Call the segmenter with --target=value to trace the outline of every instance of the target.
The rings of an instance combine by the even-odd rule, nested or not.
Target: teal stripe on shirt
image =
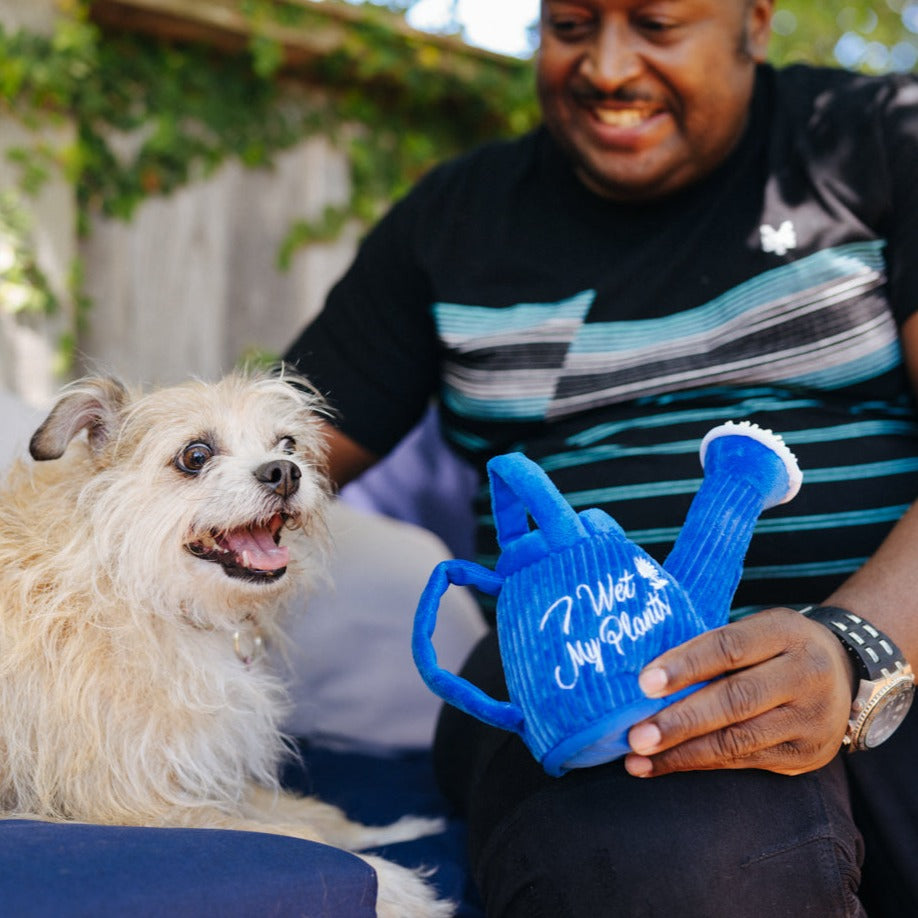
[[[593,304],[596,294],[595,290],[585,290],[561,301],[541,303],[524,303],[498,308],[441,302],[433,304],[432,309],[438,330],[443,338],[458,337],[473,339],[541,328],[551,321],[582,321]]]
[[[572,353],[616,353],[645,348],[656,342],[670,342],[713,331],[755,309],[778,304],[785,299],[799,295],[829,283],[873,272],[882,273],[886,271],[883,257],[884,241],[877,240],[850,244],[821,251],[753,278],[705,304],[667,317],[623,321],[588,323],[581,330],[571,349]]]
[[[748,580],[759,580],[772,579],[835,576],[842,574],[849,574],[859,569],[869,559],[863,557],[859,558],[844,559],[828,562],[813,562],[796,564],[755,566],[744,568],[743,579]]]
[[[902,363],[902,352],[900,342],[896,340],[868,355],[840,365],[789,379],[787,384],[825,390],[836,389],[859,383],[894,369]]]
[[[698,439],[673,441],[649,446],[628,447],[617,444],[607,444],[581,448],[573,451],[550,455],[542,458],[539,464],[547,471],[590,464],[597,462],[637,456],[670,455],[682,455],[697,452],[701,443]],[[908,434],[918,437],[918,424],[895,420],[876,420],[859,422],[812,430],[801,430],[780,434],[788,446],[821,442],[831,442],[869,437]]]
[[[840,513],[829,513],[821,515],[806,515],[773,519],[765,517],[758,520],[755,530],[757,534],[826,530],[846,527],[874,525],[898,521],[908,509],[908,504]],[[663,544],[675,541],[681,529],[681,527],[665,527],[628,531],[628,537],[639,545]]]
[[[641,500],[696,492],[701,484],[701,477],[681,480],[653,482],[600,488],[569,492],[564,495],[573,507],[588,507],[628,500]],[[805,484],[852,482],[866,478],[881,478],[918,471],[918,457],[903,459],[810,470],[804,472]]]
[[[751,396],[743,399],[743,389],[736,393],[741,399],[737,402],[704,409],[686,409],[664,412],[656,411],[657,404],[665,404],[666,400],[648,402],[648,413],[640,417],[605,423],[589,428],[568,438],[567,443],[573,447],[584,447],[630,429],[643,429],[665,427],[686,423],[709,422],[713,425],[729,420],[740,420],[754,413],[768,413],[818,407],[820,403],[817,399],[786,399],[779,396]],[[716,387],[705,390],[694,390],[689,394],[693,398],[720,397],[728,393],[732,395],[734,391]],[[761,389],[747,390],[758,393]]]

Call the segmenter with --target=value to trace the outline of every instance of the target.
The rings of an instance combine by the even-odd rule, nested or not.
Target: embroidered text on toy
[[[634,616],[627,611],[616,612],[615,607],[633,600],[637,594],[635,575],[627,571],[616,578],[609,572],[605,581],[596,581],[595,589],[588,583],[578,584],[572,595],[565,595],[551,604],[542,617],[539,630],[544,632],[550,619],[560,617],[562,634],[569,639],[564,642],[565,665],[556,666],[554,673],[555,682],[562,690],[572,690],[578,683],[582,669],[590,664],[598,674],[606,671],[602,655],[603,646],[612,646],[620,656],[627,655],[621,643],[626,639],[635,644],[673,613],[665,594],[666,580],[658,576],[652,565],[640,558],[634,560],[638,573],[650,582],[652,590],[639,614]],[[596,636],[571,639],[571,624],[574,610],[578,603],[582,606],[586,600],[593,613],[593,622],[599,621]]]

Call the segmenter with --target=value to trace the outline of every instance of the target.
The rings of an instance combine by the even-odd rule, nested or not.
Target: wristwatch
[[[889,738],[905,719],[914,698],[915,684],[913,671],[896,644],[886,635],[864,619],[842,608],[830,606],[810,606],[800,611],[809,618],[829,628],[842,644],[853,662],[860,682],[854,699],[843,745],[847,746],[849,752],[874,748]]]

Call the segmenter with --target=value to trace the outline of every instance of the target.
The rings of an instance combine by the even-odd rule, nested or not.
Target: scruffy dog
[[[107,824],[228,828],[284,834],[354,849],[414,838],[438,829],[437,821],[408,817],[388,827],[370,828],[351,822],[336,807],[279,790],[275,771],[286,746],[277,728],[284,701],[283,686],[259,657],[263,638],[280,637],[276,610],[292,574],[314,575],[326,493],[317,399],[280,377],[237,375],[214,384],[194,382],[141,395],[105,377],[82,380],[66,390],[29,444],[35,463],[18,462],[0,493],[0,815]],[[367,856],[379,879],[378,914],[395,918],[451,915],[418,874],[382,859]]]

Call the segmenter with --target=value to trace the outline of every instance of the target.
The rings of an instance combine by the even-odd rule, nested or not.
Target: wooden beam
[[[91,18],[99,25],[117,30],[142,32],[176,40],[205,42],[227,50],[239,50],[245,47],[254,30],[253,21],[240,10],[240,0],[93,0],[90,7]],[[346,39],[348,31],[366,19],[367,9],[334,0],[285,0],[308,11],[313,22],[318,18],[324,23],[320,26],[299,27],[259,21],[257,33],[276,41],[284,48],[287,64],[293,66],[333,50]],[[520,63],[502,55],[469,46],[455,36],[434,35],[413,29],[399,16],[382,9],[374,9],[372,14],[383,18],[394,34],[408,42],[430,45],[440,50],[445,67],[460,69],[475,61],[487,61],[512,67]]]
[[[240,10],[238,0],[94,0],[90,8],[92,20],[102,26],[125,31],[137,31],[171,39],[209,43],[228,50],[237,50],[245,47],[253,32],[253,23]],[[339,44],[345,36],[345,30],[332,19],[328,19],[328,28],[306,30],[286,27],[273,23],[260,24],[259,33],[278,42],[286,49],[313,56],[328,52]]]

